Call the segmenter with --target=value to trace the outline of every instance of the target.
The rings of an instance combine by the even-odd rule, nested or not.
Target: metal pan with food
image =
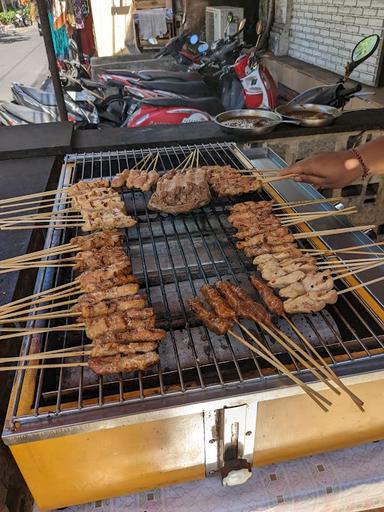
[[[250,136],[266,134],[272,132],[280,123],[299,124],[299,122],[292,120],[284,120],[281,114],[269,110],[263,109],[245,110],[235,110],[224,112],[216,116],[214,120],[225,132],[236,135]]]
[[[314,127],[329,126],[343,113],[336,108],[325,105],[313,104],[308,103],[306,104],[292,105],[290,104],[277,107],[276,112],[285,118],[298,122],[301,126]]]

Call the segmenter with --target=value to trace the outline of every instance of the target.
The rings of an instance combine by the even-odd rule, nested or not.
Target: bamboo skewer
[[[0,372],[9,371],[21,371],[30,370],[49,369],[66,368],[83,367],[87,367],[88,363],[77,362],[79,363],[69,363],[38,365],[15,366],[0,367]]]
[[[0,216],[19,213],[33,210],[34,211],[42,209],[48,208],[52,209],[55,205],[57,201],[52,201],[51,199],[49,200],[44,200],[47,201],[51,201],[47,204],[45,205],[40,205],[40,201],[34,201],[31,203],[36,203],[36,206],[32,206],[25,208],[18,208],[15,210],[0,212]],[[63,206],[70,205],[72,201],[68,200],[64,201],[66,202],[60,202],[59,206]],[[41,201],[42,204],[45,201]],[[23,204],[27,204],[29,203],[25,203]]]
[[[361,399],[350,390],[336,374],[327,364],[326,362],[317,351],[296,326],[286,315],[284,318],[296,334],[302,341],[309,350],[317,357],[319,361],[322,365],[324,370],[335,383],[346,393],[347,393],[359,408],[360,410],[364,411],[363,405],[364,403]]]
[[[75,224],[56,224],[52,225],[52,224],[41,225],[37,226],[33,224],[31,225],[26,225],[22,226],[16,225],[17,226],[8,225],[4,227],[0,227],[0,230],[21,230],[42,229],[47,229],[51,227],[55,229],[62,229],[69,228],[80,227],[84,226],[84,223],[79,223]]]
[[[377,253],[367,251],[359,252],[354,251],[365,248],[374,247],[379,247],[384,245],[384,242],[380,242],[376,243],[372,242],[372,243],[362,245],[354,246],[338,249],[323,249],[325,250],[317,249],[301,249],[304,251],[313,253],[324,254],[329,254],[331,255],[336,253],[369,254],[379,254],[384,255],[384,251]]]
[[[273,330],[266,325],[255,318],[254,320],[276,341],[295,358],[319,380],[326,384],[331,390],[337,394],[341,392],[327,380],[327,376],[324,375],[322,366],[311,356],[306,352],[296,343],[284,333],[275,326]],[[309,362],[312,366],[308,366]]]
[[[372,264],[370,265],[364,265],[360,268],[355,269],[338,276],[335,277],[334,280],[342,279],[346,277],[354,275],[358,273],[367,271],[371,269],[376,268],[383,265],[384,263],[382,260],[381,262]]]
[[[41,334],[50,332],[71,331],[80,331],[84,330],[85,324],[66,324],[66,325],[54,327],[42,328],[38,328],[32,329],[26,328],[22,329],[18,328],[6,328],[2,329],[2,332],[7,332],[10,334],[1,335],[0,340],[7,339],[15,338],[30,335],[37,334]]]
[[[320,211],[302,212],[294,212],[282,213],[274,214],[276,217],[285,219],[294,218],[296,217],[299,218],[317,215],[327,215],[332,214],[332,215],[344,213],[348,212],[352,213],[356,213],[357,211],[356,207],[348,207],[341,210],[324,210]]]
[[[353,291],[362,287],[368,286],[372,284],[375,284],[383,280],[384,279],[384,275],[374,279],[370,280],[370,281],[353,286],[340,291],[337,291],[337,295],[341,295],[346,293],[349,292]]]
[[[91,351],[87,350],[83,350],[73,351],[73,350],[69,352],[58,351],[41,353],[26,355],[28,356],[22,356],[6,358],[0,358],[0,364],[4,364],[12,362],[24,362],[38,360],[65,358],[76,357],[90,355]]]
[[[297,239],[313,238],[323,236],[329,236],[339,234],[354,232],[358,231],[362,231],[375,228],[375,225],[367,225],[365,226],[355,226],[346,228],[342,228],[330,230],[326,230],[314,232],[305,232],[292,235]]]
[[[257,348],[253,345],[249,343],[243,338],[239,336],[231,330],[228,331],[229,334],[246,347],[257,355],[265,360],[285,375],[296,384],[326,412],[328,412],[328,408],[324,405],[323,401],[331,405],[331,403],[315,390],[303,382],[297,377],[280,362],[278,358],[268,351],[264,345],[244,326],[240,322],[239,327],[247,333],[250,338],[256,343],[259,348]]]
[[[299,201],[293,202],[289,202],[282,204],[277,203],[271,207],[277,210],[281,209],[298,207],[312,205],[317,204],[328,203],[339,202],[343,200],[345,198],[340,197],[337,197],[333,198],[325,198],[314,200]]]
[[[350,215],[353,213],[356,213],[356,211],[339,212],[330,212],[326,214],[314,214],[310,216],[306,216],[298,217],[292,219],[283,220],[282,223],[286,228],[291,226],[309,222],[312,221],[321,220],[325,218],[337,217],[341,216]]]
[[[148,153],[145,157],[134,166],[134,168],[136,168],[139,170],[143,170],[149,160],[151,159],[152,155],[151,153]]]
[[[54,255],[62,254],[66,252],[74,252],[78,250],[78,246],[68,243],[60,246],[47,249],[40,250],[35,252],[6,259],[0,261],[0,265],[3,266],[9,263],[13,263],[22,262],[30,260],[37,258]]]
[[[72,212],[79,212],[74,208],[70,207],[59,210],[40,213],[35,213],[18,216],[14,216],[7,218],[0,218],[0,223],[6,223],[21,220],[32,220],[52,218],[56,216],[65,215]],[[73,217],[66,217],[69,218],[75,218]]]
[[[280,176],[274,177],[267,179],[262,179],[263,183],[267,184],[282,181],[288,179],[290,179],[298,175],[296,173],[292,173],[284,176]]]
[[[0,200],[0,205],[15,203],[26,199],[38,198],[63,193],[67,192],[67,188],[62,188],[64,189],[59,189],[42,192],[34,193],[21,196],[16,196],[12,198],[9,198]]]
[[[80,317],[81,313],[73,312],[67,309],[68,310],[61,310],[53,312],[43,314],[24,316],[18,317],[14,317],[3,319],[5,318],[0,318],[0,325],[5,325],[14,323],[19,322],[23,322],[42,320],[54,320],[63,318]]]
[[[60,290],[59,295],[62,293],[68,294],[68,288],[75,288],[78,281],[73,281],[45,291],[36,293],[16,300],[10,303],[0,306],[0,314],[3,312],[8,310],[14,306],[21,304],[25,303],[29,304],[35,302],[45,302],[53,299],[49,298],[56,296],[58,291]],[[29,299],[36,299],[36,301],[32,300]],[[23,307],[26,305],[24,304]]]
[[[29,313],[33,314],[38,311],[43,311],[49,309],[55,309],[62,306],[67,305],[72,305],[77,303],[79,299],[72,299],[52,304],[48,304],[44,306],[40,306],[32,309],[30,308],[22,310],[18,310],[18,311],[14,313],[10,313],[2,315],[0,313],[0,325],[2,322],[2,320],[13,318],[17,321],[17,317],[20,316],[26,315]]]

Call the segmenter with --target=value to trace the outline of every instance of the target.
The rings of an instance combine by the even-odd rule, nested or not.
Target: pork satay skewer
[[[252,275],[250,279],[253,286],[258,292],[260,296],[270,310],[272,312],[280,317],[284,318],[287,323],[301,340],[307,348],[321,364],[324,371],[334,383],[340,387],[344,392],[348,394],[358,407],[361,409],[364,402],[357,397],[342,381],[328,365],[324,359],[290,319],[285,312],[282,300],[273,293],[269,286]]]
[[[286,376],[297,385],[313,400],[314,400],[319,407],[326,412],[328,412],[328,408],[323,404],[324,397],[311,387],[304,383],[282,364],[271,352],[267,352],[265,347],[246,327],[241,324],[241,327],[257,345],[260,348],[257,348],[231,330],[227,331],[231,336],[243,345],[270,364],[275,368]]]

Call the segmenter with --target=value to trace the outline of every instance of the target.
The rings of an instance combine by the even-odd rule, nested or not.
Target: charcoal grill
[[[87,367],[18,371],[13,388],[3,435],[4,441],[9,445],[41,508],[53,508],[175,481],[181,481],[216,473],[225,463],[225,450],[233,441],[233,425],[237,425],[238,457],[253,463],[262,463],[317,450],[288,436],[280,450],[260,441],[263,429],[261,421],[271,404],[279,404],[288,412],[293,403],[303,415],[303,426],[308,415],[322,428],[323,416],[287,379],[232,339],[211,334],[194,317],[188,308],[188,301],[197,294],[202,284],[220,279],[229,279],[249,289],[248,276],[254,269],[252,261],[234,247],[233,229],[227,221],[227,207],[234,201],[227,199],[213,200],[211,204],[191,213],[172,216],[155,213],[146,208],[151,193],[125,192],[123,196],[129,214],[137,219],[137,226],[125,231],[126,244],[133,270],[156,313],[159,326],[167,331],[167,337],[160,348],[160,365],[150,371],[97,378]],[[336,305],[316,315],[295,315],[294,322],[346,382],[367,389],[375,383],[382,389],[384,350],[384,294],[381,283],[342,295]],[[159,453],[154,441],[163,442],[172,455],[165,468],[160,456],[154,466],[162,476],[155,476],[148,469],[142,468],[141,478],[112,476],[108,470],[108,480],[92,486],[88,473],[102,453],[106,459],[112,455],[99,445],[100,439],[125,459],[121,429],[125,430],[130,452],[139,457],[140,452],[130,439],[136,439],[141,429],[148,434],[146,450]],[[80,181],[100,177],[111,177],[126,168],[133,168],[150,150],[68,155],[65,159],[58,188]],[[227,144],[198,145],[201,165],[228,164],[240,169],[281,167],[285,164],[276,154],[266,148],[258,150],[252,163],[236,145]],[[336,397],[337,408],[326,415],[340,429],[354,430],[338,423],[337,411],[343,409],[347,420],[361,424],[361,440],[372,438],[372,428],[381,424],[374,403],[368,402],[365,414],[355,410],[353,404]],[[22,354],[73,347],[89,342],[81,333],[56,333],[28,336],[23,339]],[[321,197],[311,186],[286,181],[270,186],[262,194],[250,194],[246,199],[262,199],[273,197],[280,202],[313,199]],[[179,165],[195,147],[178,146],[158,149],[160,174]],[[72,279],[69,269],[46,269],[39,270],[34,293],[60,285]],[[253,324],[248,325],[282,362],[297,372],[304,381],[311,381],[312,375],[298,368],[288,354]],[[366,234],[359,232],[324,238],[314,242],[318,247],[337,248],[371,242]],[[307,230],[331,229],[350,225],[343,216],[307,223]],[[77,234],[74,229],[52,230],[47,233],[46,247],[62,244]],[[71,478],[64,478],[53,471],[47,452],[59,449],[62,462],[52,463],[71,466]],[[384,269],[380,267],[360,274],[349,282],[367,281],[381,275]],[[332,205],[324,203],[295,209],[296,211],[334,209]],[[323,449],[332,448],[336,434],[331,428],[329,436],[325,435]],[[294,338],[294,333],[282,320],[279,326]],[[78,487],[73,481],[73,474],[88,484]],[[31,471],[42,461],[43,471]],[[122,469],[115,459],[111,467]],[[47,488],[47,480],[51,482],[55,490]],[[287,415],[285,424],[289,427],[291,419]],[[58,325],[59,321],[51,321],[48,326]],[[134,469],[125,461],[124,468]],[[80,447],[78,457],[72,452]],[[56,209],[61,208],[58,195]],[[42,324],[31,322],[31,327]]]

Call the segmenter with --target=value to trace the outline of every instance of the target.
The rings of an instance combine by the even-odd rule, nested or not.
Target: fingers
[[[307,175],[303,174],[292,178],[297,182],[303,182],[308,183],[316,187],[324,187],[326,184],[324,178],[318,176],[312,175]]]

